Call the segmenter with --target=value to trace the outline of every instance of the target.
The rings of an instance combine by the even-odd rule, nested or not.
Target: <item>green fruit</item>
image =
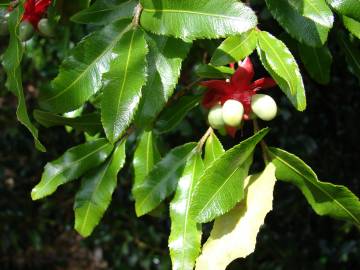
[[[47,18],[44,18],[40,20],[37,26],[40,33],[45,36],[50,37],[54,36],[54,29],[50,23],[49,22]]]
[[[222,113],[222,106],[220,105],[215,105],[214,107],[210,109],[208,116],[208,121],[211,127],[215,129],[220,129],[224,127],[224,123]]]
[[[275,101],[271,96],[263,94],[257,94],[252,97],[251,104],[251,106],[253,113],[257,115],[260,119],[267,121],[274,119],[277,113],[277,106]]]
[[[19,28],[19,37],[21,41],[26,41],[32,38],[33,35],[35,30],[31,23],[27,21],[24,21],[20,23]]]
[[[231,127],[238,127],[241,123],[243,117],[244,109],[242,103],[236,100],[227,100],[224,104],[222,110],[223,119],[226,125],[227,125]]]
[[[8,21],[9,13],[5,11],[0,10],[0,36],[5,36],[9,34],[8,25]]]

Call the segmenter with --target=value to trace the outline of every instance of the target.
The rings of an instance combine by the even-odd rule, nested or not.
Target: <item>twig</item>
[[[205,143],[207,139],[211,134],[213,131],[212,127],[209,127],[208,129],[203,136],[199,141],[197,147],[197,151],[200,152],[202,151],[203,146]]]

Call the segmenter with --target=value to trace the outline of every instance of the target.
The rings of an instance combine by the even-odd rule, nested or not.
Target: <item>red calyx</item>
[[[40,20],[46,12],[48,8],[51,3],[51,0],[27,0],[24,5],[25,10],[22,19],[22,21],[27,21],[31,23],[34,27],[35,28],[37,28],[37,25]]]
[[[244,113],[243,120],[250,120],[251,106],[251,98],[258,90],[270,88],[276,86],[276,82],[270,77],[265,77],[252,82],[254,75],[254,71],[252,63],[248,56],[239,66],[229,81],[223,80],[211,80],[202,82],[199,84],[208,88],[203,97],[202,104],[205,108],[210,109],[214,106],[219,103],[223,105],[228,99],[233,99],[241,102],[244,107]],[[232,137],[236,134],[236,129],[230,127],[226,127],[228,132]]]

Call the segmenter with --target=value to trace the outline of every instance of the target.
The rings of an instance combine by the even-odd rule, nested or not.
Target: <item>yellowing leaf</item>
[[[253,252],[255,248],[257,235],[261,227],[268,212],[272,210],[273,193],[275,182],[275,166],[270,162],[262,173],[250,176],[245,181],[245,198],[236,207],[226,214],[216,219],[209,238],[203,247],[202,254],[197,260],[196,270],[224,270],[229,263],[238,258],[244,258]]]

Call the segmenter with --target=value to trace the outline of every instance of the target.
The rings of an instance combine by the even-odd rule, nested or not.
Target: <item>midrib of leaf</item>
[[[60,120],[51,119],[37,115],[39,116],[37,117],[39,120],[43,120],[43,122],[49,122],[54,124],[58,124],[60,122],[64,121],[68,121],[69,124],[75,124],[79,126],[101,126],[101,124],[97,123],[90,122],[86,122],[77,120],[78,121],[72,121],[72,119],[58,119]]]
[[[120,90],[120,95],[118,99],[117,100],[116,112],[115,116],[117,117],[118,116],[119,108],[121,103],[121,99],[123,94],[124,88],[127,78],[130,59],[132,52],[133,41],[135,33],[133,30],[129,46],[129,49],[126,62],[125,68],[124,75],[122,83]],[[116,129],[117,121],[114,121],[113,124],[113,128],[112,133],[114,136],[114,132]]]
[[[276,51],[266,39],[267,38],[262,38],[262,39],[270,48],[276,57],[278,61],[282,67],[282,68],[288,76],[288,79],[290,79],[290,85],[291,83],[290,91],[292,95],[295,94],[293,88],[294,87],[291,78],[292,78],[290,72],[289,74],[288,70],[283,63],[280,57],[277,53]],[[282,76],[275,71],[281,78]]]
[[[99,182],[97,183],[95,187],[91,193],[91,195],[88,203],[86,204],[88,205],[86,211],[83,224],[81,230],[82,232],[84,228],[86,223],[87,223],[88,216],[91,206],[91,204],[96,204],[93,199],[95,191],[96,191],[102,182],[104,178],[104,176],[111,163],[110,161],[105,167]]]
[[[95,153],[99,151],[109,145],[106,144],[102,146],[93,151],[77,160],[70,163],[65,166],[63,170],[58,171],[52,178],[52,179],[45,184],[42,188],[42,190],[46,188],[49,183],[52,183],[56,177],[64,171],[66,170],[73,165],[74,165],[85,159]]]
[[[171,168],[166,175],[167,176],[162,179],[166,179],[161,181],[156,184],[145,197],[139,205],[139,208],[142,208],[143,205],[147,200],[152,193],[153,195],[154,190],[156,190],[158,186],[167,180],[169,176],[170,175],[174,172],[180,167],[178,166],[172,166],[172,170]],[[184,163],[182,162],[188,158],[188,155],[187,154],[184,158],[180,159],[179,163]]]
[[[234,171],[228,178],[227,176],[227,178],[223,183],[211,197],[205,205],[201,210],[198,215],[198,216],[202,214],[203,210],[207,208],[206,207],[211,203],[213,199],[219,192],[229,180],[238,170],[242,168],[242,166],[240,166],[235,170]]]
[[[59,97],[69,90],[75,84],[87,73],[89,69],[93,68],[93,67],[98,61],[100,59],[111,50],[112,50],[115,45],[120,39],[123,35],[125,33],[131,28],[131,24],[129,24],[124,30],[119,33],[116,37],[109,45],[104,51],[103,53],[102,53],[93,61],[88,66],[70,85],[63,90],[61,91],[57,94],[48,98],[43,100],[43,102],[49,102],[49,101]]]
[[[304,179],[313,186],[322,192],[338,205],[341,208],[351,217],[355,220],[356,223],[360,225],[360,221],[337,200],[337,199],[332,197],[327,191],[323,189],[318,185],[316,185],[299,171],[294,167],[278,156],[276,156],[277,159],[285,165],[289,167],[290,168],[301,177]]]
[[[191,182],[190,188],[187,195],[185,219],[184,220],[184,228],[182,237],[183,241],[184,241],[187,229],[188,222],[189,208],[190,203],[192,196],[192,192],[194,184],[194,178],[196,167],[197,162],[197,158],[195,158],[194,164],[193,166]],[[185,249],[183,247],[181,256],[182,258],[182,268],[180,269],[185,269],[184,266]]]
[[[150,142],[152,138],[152,134],[149,134],[147,141],[147,145],[146,150],[147,148],[146,152],[147,150],[146,157],[146,168],[145,173],[147,174],[149,171],[149,167],[150,167],[149,163],[150,157],[149,159],[150,146]]]
[[[239,21],[243,20],[241,18],[234,16],[230,16],[213,13],[202,12],[196,11],[185,10],[167,9],[154,9],[144,8],[143,11],[151,12],[155,13],[159,12],[160,13],[180,13],[197,15],[202,16],[212,17],[216,17],[220,18],[234,20]]]
[[[249,33],[246,38],[242,41],[236,46],[232,49],[228,51],[228,54],[230,54],[234,51],[238,49],[240,47],[249,39],[250,39],[250,36],[254,33]]]

